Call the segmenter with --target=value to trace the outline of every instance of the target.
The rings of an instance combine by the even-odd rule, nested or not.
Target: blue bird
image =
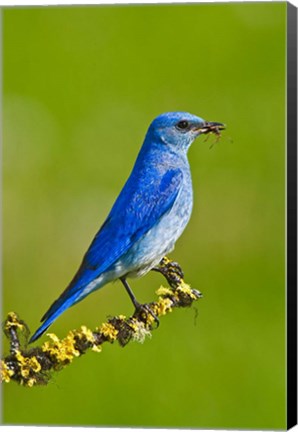
[[[224,124],[207,121],[186,112],[168,112],[160,115],[151,123],[131,174],[114,204],[107,218],[90,245],[76,274],[66,289],[47,311],[41,320],[42,324],[30,339],[30,343],[38,339],[55,320],[67,309],[80,301],[92,292],[115,280],[120,279],[127,291],[136,309],[143,307],[137,301],[127,282],[127,277],[140,277],[156,267],[164,256],[173,250],[175,243],[185,228],[191,216],[193,201],[193,194],[191,176],[187,153],[192,142],[201,134],[214,133],[219,135],[219,130],[224,129]]]

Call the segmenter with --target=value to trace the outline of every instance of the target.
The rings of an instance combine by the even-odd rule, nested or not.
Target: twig
[[[27,347],[30,332],[26,323],[19,318],[16,313],[10,311],[3,325],[3,330],[10,343],[10,354],[4,357],[1,361],[0,378],[1,382],[7,382],[15,381],[24,386],[31,387],[36,385],[47,384],[50,380],[53,372],[60,370],[72,362],[75,357],[79,357],[90,349],[97,352],[101,352],[103,342],[113,343],[117,341],[123,347],[131,340],[143,342],[147,335],[151,335],[150,331],[154,328],[154,315],[159,316],[165,315],[178,307],[187,307],[202,296],[200,292],[191,288],[183,281],[183,272],[178,264],[165,258],[155,270],[161,272],[166,278],[170,286],[169,288],[161,286],[156,292],[158,296],[157,301],[146,304],[143,308],[130,317],[120,315],[111,318],[93,331],[84,326],[79,329],[70,331],[65,338],[60,340],[54,333],[47,334],[49,338],[43,345],[31,348]],[[153,313],[148,312],[148,307]]]

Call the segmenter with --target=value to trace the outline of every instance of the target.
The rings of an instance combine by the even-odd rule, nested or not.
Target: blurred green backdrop
[[[285,200],[285,55],[286,3],[242,3],[238,4],[217,4],[15,8],[3,11],[4,43],[4,147],[3,152],[4,184],[4,315],[11,310],[18,312],[34,331],[44,312],[65,287],[75,272],[88,245],[103,221],[130,171],[150,121],[163,111],[186,110],[209,120],[224,122],[229,125],[220,142],[209,148],[214,139],[197,139],[190,151],[195,201],[192,219],[172,256],[181,263],[189,283],[203,292],[204,298],[197,303],[198,317],[195,323],[195,309],[177,311],[161,320],[161,327],[142,345],[132,343],[124,349],[117,346],[105,346],[101,354],[89,353],[56,376],[47,387],[27,389],[11,384],[4,386],[3,419],[6,424],[38,424],[226,428],[285,428],[285,268],[284,264]],[[132,312],[131,304],[122,286],[118,283],[98,291],[64,314],[50,329],[60,336],[84,323],[93,328],[111,315]],[[154,298],[154,292],[164,280],[158,275],[150,274],[132,285],[139,300],[148,302]]]

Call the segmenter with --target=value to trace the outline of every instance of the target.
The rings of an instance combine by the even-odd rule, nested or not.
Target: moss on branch
[[[10,311],[3,325],[3,331],[10,343],[10,353],[1,359],[0,380],[7,383],[14,381],[26,387],[45,384],[49,382],[53,373],[62,369],[71,363],[74,359],[84,354],[89,350],[101,352],[103,343],[107,342],[112,343],[116,341],[123,347],[132,340],[142,342],[156,326],[154,316],[159,317],[171,312],[174,308],[191,306],[193,302],[201,297],[201,293],[191,288],[183,281],[183,272],[178,264],[165,258],[155,270],[163,274],[168,281],[169,287],[160,287],[156,292],[158,300],[144,305],[145,307],[137,311],[130,318],[120,315],[111,318],[93,331],[84,326],[79,329],[70,331],[61,341],[54,333],[47,333],[49,339],[40,346],[29,348],[28,343],[30,332],[25,322],[18,317],[16,313]]]

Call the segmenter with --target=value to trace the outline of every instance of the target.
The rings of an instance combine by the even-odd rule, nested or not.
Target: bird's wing
[[[105,222],[95,237],[85,255],[81,265],[77,273],[67,288],[51,307],[42,319],[42,321],[48,318],[64,305],[63,310],[84,297],[79,295],[84,287],[110,268],[122,255],[128,251],[133,244],[137,241],[158,222],[161,217],[171,209],[175,201],[180,190],[183,175],[181,170],[177,169],[171,169],[165,173],[159,182],[154,181],[144,190],[136,186],[134,191],[129,187],[123,189]]]
[[[146,189],[141,192],[137,191],[132,195],[130,200],[127,200],[123,207],[119,202],[121,209],[116,205],[103,226],[94,239],[84,258],[85,266],[96,268],[99,273],[101,273],[109,268],[113,264],[137,241],[158,222],[161,217],[171,209],[179,193],[183,174],[179,169],[174,169],[167,172],[157,184],[149,185]],[[122,200],[126,200],[125,193]]]

